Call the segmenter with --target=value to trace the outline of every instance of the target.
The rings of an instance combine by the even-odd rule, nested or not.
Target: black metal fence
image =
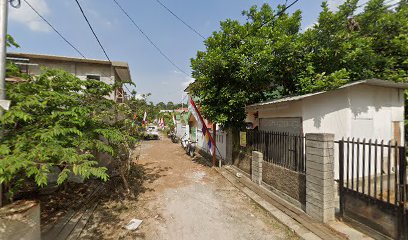
[[[303,135],[286,133],[284,132],[276,132],[253,130],[247,130],[247,146],[252,150],[258,151],[263,153],[265,161],[278,165],[291,170],[303,173],[305,172],[305,139]]]
[[[407,232],[406,200],[407,176],[406,168],[407,164],[405,153],[405,147],[399,146],[397,142],[393,141],[386,142],[382,141],[349,138],[338,141],[339,147],[339,181],[340,203],[340,214],[345,217],[358,221],[387,236],[396,239],[405,239]]]

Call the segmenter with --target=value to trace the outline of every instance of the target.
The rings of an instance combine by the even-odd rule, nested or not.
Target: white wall
[[[338,140],[344,137],[356,138],[377,139],[387,141],[393,139],[393,121],[400,121],[401,133],[400,137],[403,142],[404,101],[403,96],[403,90],[398,89],[366,85],[357,85],[352,87],[342,89],[310,97],[302,100],[302,105],[303,125],[304,133],[312,132],[323,133],[323,132],[335,134],[335,139]]]
[[[59,61],[55,60],[37,59],[30,59],[30,63],[37,64],[39,66],[29,66],[29,74],[37,75],[41,74],[42,70],[41,68],[44,67],[52,69],[61,69],[70,73],[76,76],[82,80],[86,80],[88,75],[96,75],[100,76],[100,80],[106,84],[113,85],[115,81],[115,74],[112,66],[107,64],[86,63],[80,62]],[[114,99],[114,93],[112,92],[109,97],[110,99]]]
[[[226,134],[227,136],[227,133],[223,131],[217,131],[216,140],[216,145],[218,149],[219,150],[216,150],[217,157],[221,157],[222,159],[226,159],[227,139]],[[204,136],[201,129],[197,129],[197,147],[198,147],[202,150],[210,154],[210,152]],[[211,136],[212,135],[212,131],[210,131]]]
[[[400,136],[401,144],[404,144],[404,91],[399,89],[360,84],[350,87],[336,90],[308,97],[301,100],[289,102],[285,102],[263,107],[258,110],[258,118],[253,125],[257,127],[260,118],[302,117],[303,127],[303,133],[333,133],[336,141],[345,138],[375,139],[382,140],[386,142],[393,139],[393,121],[399,122],[400,128]],[[337,144],[335,144],[335,177],[338,178],[338,151]],[[247,119],[253,119],[253,112],[249,112]]]
[[[176,128],[176,135],[178,138],[182,138],[186,132],[186,126],[181,124],[181,122],[179,121],[177,121]]]

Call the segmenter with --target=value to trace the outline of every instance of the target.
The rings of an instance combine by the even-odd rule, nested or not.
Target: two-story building
[[[7,53],[7,60],[14,62],[20,69],[24,73],[31,75],[39,75],[46,68],[51,68],[64,70],[74,75],[83,80],[92,79],[99,80],[110,85],[112,85],[117,82],[121,82],[131,80],[131,76],[128,64],[129,63],[112,61],[79,58],[60,56],[38,54],[24,53]],[[109,98],[118,102],[122,102],[126,99],[126,94],[123,88],[119,88],[114,92],[112,92]]]

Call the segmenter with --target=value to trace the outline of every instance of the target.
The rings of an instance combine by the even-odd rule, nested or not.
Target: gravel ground
[[[81,239],[192,239],[196,240],[213,239],[231,240],[244,239],[297,239],[297,237],[244,194],[238,190],[214,170],[204,164],[202,158],[198,157],[193,159],[186,155],[180,144],[174,144],[167,137],[160,140],[143,142],[140,158],[135,163],[135,179],[130,182],[136,185],[134,192],[136,198],[128,198],[118,199],[112,196],[101,202],[81,235]],[[144,220],[138,230],[130,231],[123,228],[133,218]]]

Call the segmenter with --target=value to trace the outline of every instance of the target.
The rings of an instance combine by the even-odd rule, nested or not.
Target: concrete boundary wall
[[[334,195],[335,191],[334,180],[334,134],[315,134],[311,133],[306,135],[306,172],[304,175],[264,161],[262,152],[252,151],[251,172],[251,180],[258,185],[262,185],[265,183],[273,187],[284,195],[288,196],[301,204],[301,208],[305,210],[307,214],[316,220],[325,223],[335,220],[335,215]]]
[[[297,201],[302,205],[306,205],[306,177],[304,173],[297,172],[280,166],[269,162],[263,161],[263,171],[262,178],[263,182],[278,190],[287,195],[293,199]]]

